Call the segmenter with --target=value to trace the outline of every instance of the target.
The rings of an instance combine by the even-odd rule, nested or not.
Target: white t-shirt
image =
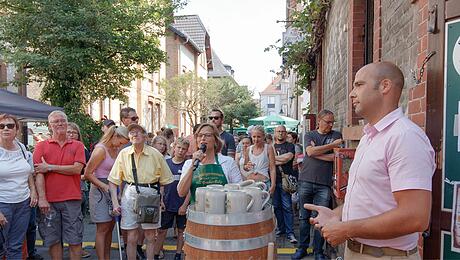
[[[33,172],[32,156],[25,148],[22,144],[17,143],[17,147],[19,149],[13,151],[7,150],[1,147],[0,148],[0,202],[5,203],[18,203],[30,198],[30,192],[28,184],[28,178]],[[23,151],[27,159],[24,159]],[[18,147],[21,144],[21,148]]]
[[[225,156],[219,153],[218,156],[218,160],[221,166],[226,177],[228,183],[237,183],[242,181],[241,173],[240,172],[234,159],[228,156]],[[192,159],[190,159],[186,161],[185,162],[182,169],[182,173],[180,179],[181,182],[185,175],[186,176],[190,167],[192,167]]]

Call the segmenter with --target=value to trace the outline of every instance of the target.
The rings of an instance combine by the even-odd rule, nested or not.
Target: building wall
[[[334,112],[336,121],[335,128],[341,128],[346,126],[346,116],[348,100],[347,85],[348,80],[347,76],[348,42],[347,24],[349,15],[348,10],[349,0],[342,0],[340,1],[333,1],[328,17],[328,21],[325,35],[323,43],[323,73],[322,77],[323,81],[323,108]],[[315,102],[313,113],[319,113],[318,109],[317,102]],[[316,89],[312,94],[313,98],[318,94]]]
[[[419,20],[418,13],[418,6],[413,4],[409,1],[390,0],[392,1],[381,1],[381,15],[382,61],[391,61],[400,67],[405,77],[405,86],[400,101],[400,105],[405,109],[407,106],[409,89],[415,86],[411,71],[417,68],[417,59],[418,41],[417,36]]]

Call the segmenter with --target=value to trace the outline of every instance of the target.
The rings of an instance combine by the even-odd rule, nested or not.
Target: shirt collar
[[[142,152],[142,153],[146,155],[150,155],[151,153],[147,147],[149,145],[144,144],[144,146]],[[135,152],[134,145],[131,145],[129,148],[128,154],[133,154]]]
[[[363,130],[366,135],[374,136],[377,132],[380,132],[397,120],[403,117],[404,115],[402,111],[402,108],[399,107],[391,112],[381,119],[374,125],[369,124],[369,123],[365,126]]]
[[[51,138],[47,140],[51,143],[58,143],[58,141],[54,139]],[[73,140],[71,139],[67,139],[65,143],[65,144],[69,143],[73,143]]]

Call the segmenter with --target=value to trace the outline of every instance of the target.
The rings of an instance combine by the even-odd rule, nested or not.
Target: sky
[[[275,44],[278,39],[281,39],[284,28],[284,23],[276,23],[277,20],[285,20],[285,0],[188,0],[187,5],[176,13],[178,15],[199,15],[210,36],[211,46],[224,64],[231,65],[235,73],[235,79],[241,85],[247,85],[249,89],[254,91],[258,98],[258,93],[268,87],[275,74],[269,70],[280,71],[281,59],[276,50],[272,50],[264,53],[264,49],[270,45]]]

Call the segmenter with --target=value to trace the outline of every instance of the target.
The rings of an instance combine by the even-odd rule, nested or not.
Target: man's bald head
[[[394,64],[390,62],[385,61],[379,62],[369,64],[364,67],[368,67],[369,71],[372,75],[375,80],[376,89],[382,80],[390,80],[395,87],[401,91],[404,86],[404,77],[402,71]]]

